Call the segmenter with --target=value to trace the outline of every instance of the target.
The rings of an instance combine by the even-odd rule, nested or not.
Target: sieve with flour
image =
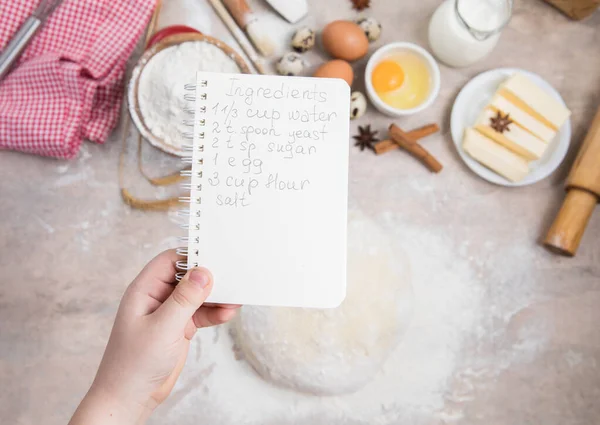
[[[178,48],[189,50],[207,45],[191,44],[186,43],[208,43],[213,51],[213,45],[227,56],[236,66],[238,73],[250,73],[248,66],[244,60],[230,47],[218,39],[198,33],[183,33],[169,36],[152,46],[143,53],[133,71],[128,87],[128,101],[129,113],[139,132],[149,143],[165,152],[178,156],[185,156],[182,144],[176,142],[184,139],[173,134],[185,131],[185,120],[176,115],[168,116],[170,110],[180,111],[179,107],[166,109],[162,120],[163,126],[153,125],[153,119],[161,110],[157,111],[148,106],[148,101],[154,100],[161,93],[153,93],[149,84],[141,80],[148,77],[149,69],[155,74],[153,79],[166,83],[172,75],[164,75],[157,72],[161,70],[156,67],[158,59]],[[172,90],[168,90],[169,86],[161,87],[163,98],[174,103],[181,98],[185,84],[193,80],[193,76],[189,81],[175,81],[176,86]],[[213,71],[217,69],[203,69],[201,63],[190,62],[186,67],[186,71],[193,74],[197,71]],[[210,62],[209,67],[215,65]],[[143,76],[146,70],[147,75]]]

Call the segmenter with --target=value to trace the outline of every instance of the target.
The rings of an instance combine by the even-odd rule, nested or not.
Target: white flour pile
[[[279,385],[312,394],[334,395],[353,392],[360,389],[378,374],[386,360],[397,346],[408,326],[412,315],[413,297],[410,282],[410,270],[406,256],[401,250],[393,249],[390,240],[380,227],[358,214],[351,212],[349,217],[348,236],[348,273],[346,298],[340,307],[326,310],[246,306],[240,313],[235,323],[235,342],[240,354],[266,379]]]
[[[544,329],[531,328],[510,346],[494,353],[494,348],[509,324],[512,316],[530,303],[535,294],[531,292],[531,278],[528,263],[535,260],[529,248],[515,249],[531,234],[506,244],[491,244],[474,256],[468,240],[459,241],[436,228],[427,228],[418,223],[411,223],[390,212],[378,214],[378,222],[385,225],[384,229],[409,257],[413,276],[414,314],[408,329],[399,345],[385,362],[383,369],[364,387],[352,394],[320,397],[280,388],[262,379],[246,361],[236,361],[232,341],[225,327],[199,332],[193,342],[187,365],[171,396],[157,413],[154,423],[217,423],[221,425],[330,424],[405,424],[420,425],[461,423],[467,405],[480,391],[484,393],[502,371],[516,364],[531,361],[544,347]],[[514,269],[488,267],[496,263],[498,257],[506,263],[514,265]],[[489,298],[489,291],[497,292],[493,298]],[[492,347],[491,355],[481,356]],[[365,287],[365,297],[371,296]]]
[[[230,73],[236,73],[240,71],[234,60],[219,48],[207,42],[188,42],[165,49],[154,55],[144,68],[140,77],[138,96],[141,114],[146,125],[155,136],[178,149],[185,142],[180,133],[189,131],[189,127],[183,126],[183,121],[191,117],[183,110],[188,102],[184,100],[185,84],[194,82],[196,71],[204,71]]]
[[[261,379],[245,361],[236,361],[232,352],[232,342],[224,329],[199,333],[200,338],[196,338],[185,370],[165,408],[166,417],[156,419],[174,423],[185,420],[201,423],[237,424],[322,423],[351,423],[343,420],[365,421],[372,424],[403,423],[421,424],[444,407],[446,395],[455,371],[459,367],[464,339],[473,332],[482,316],[482,283],[467,259],[457,258],[455,247],[450,239],[427,232],[417,226],[399,226],[401,235],[390,235],[396,242],[401,236],[412,265],[414,296],[414,314],[409,327],[399,346],[386,361],[383,370],[363,388],[352,394],[336,396],[318,397],[279,388]],[[369,297],[369,290],[366,286],[364,296]]]

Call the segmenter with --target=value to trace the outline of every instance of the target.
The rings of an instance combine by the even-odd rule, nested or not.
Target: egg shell
[[[326,78],[339,78],[345,80],[350,87],[352,84],[354,75],[353,70],[351,66],[348,62],[339,59],[335,59],[325,63],[322,65],[314,72],[313,77]]]
[[[328,53],[335,58],[349,61],[353,61],[359,59],[365,55],[368,51],[369,41],[362,28],[355,23],[350,21],[339,20],[330,23],[322,30],[322,40],[323,46]]]

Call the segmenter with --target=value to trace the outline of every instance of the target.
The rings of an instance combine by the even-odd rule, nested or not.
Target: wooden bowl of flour
[[[182,147],[185,141],[181,133],[191,129],[183,125],[184,118],[188,120],[192,117],[185,112],[184,108],[194,106],[189,102],[184,100],[184,85],[195,81],[195,71],[202,71],[240,73],[250,73],[250,69],[242,57],[229,46],[215,38],[197,33],[182,33],[167,37],[151,47],[143,53],[133,71],[128,86],[128,105],[130,115],[141,135],[154,146],[168,153],[178,156],[185,156]]]

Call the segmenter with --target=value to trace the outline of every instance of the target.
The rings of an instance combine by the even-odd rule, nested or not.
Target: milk
[[[463,67],[471,65],[487,56],[495,48],[500,36],[500,31],[509,20],[512,8],[512,0],[447,0],[438,7],[432,17],[429,26],[429,44],[435,56],[441,61],[452,67]]]

